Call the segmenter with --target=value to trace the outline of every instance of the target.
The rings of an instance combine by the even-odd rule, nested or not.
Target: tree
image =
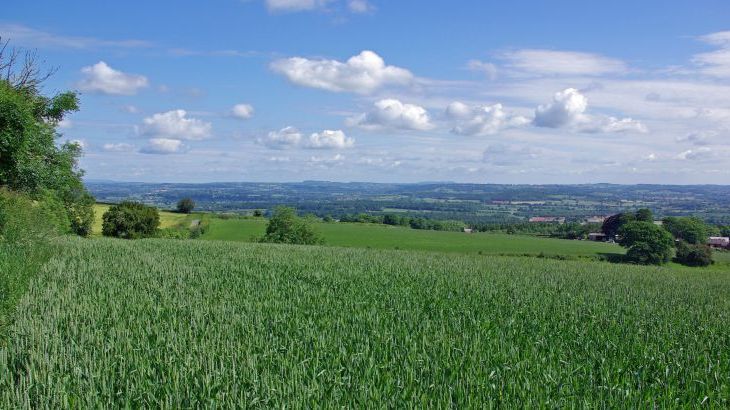
[[[672,236],[665,230],[651,222],[633,221],[625,224],[618,230],[619,241],[620,245],[628,249],[626,258],[630,261],[641,264],[663,264],[670,260],[674,243]]]
[[[713,251],[707,244],[689,244],[683,241],[678,241],[675,261],[686,266],[697,267],[701,267],[708,266],[714,263],[713,258]]]
[[[195,206],[195,202],[190,198],[185,198],[178,201],[177,206],[177,211],[180,213],[189,214],[194,210]]]
[[[397,215],[391,214],[387,214],[383,215],[383,224],[390,225],[399,225],[399,219]]]
[[[631,213],[618,213],[620,214],[613,215],[606,219],[603,224],[601,229],[604,234],[609,238],[614,238],[618,233],[618,232],[623,225],[634,220],[635,220],[635,215]]]
[[[706,244],[709,234],[708,226],[700,219],[693,217],[668,217],[663,220],[663,227],[672,234],[676,239],[684,241],[690,244]]]
[[[262,211],[258,209],[256,209],[255,211],[254,209],[253,216],[256,217],[263,217],[263,215],[264,215]]]
[[[81,235],[89,235],[93,218],[93,199],[84,187],[81,178],[83,174],[77,164],[82,148],[77,144],[68,142],[58,146],[55,141],[61,136],[56,130],[58,124],[68,113],[78,110],[78,96],[73,92],[65,92],[49,97],[41,94],[40,86],[54,71],[42,74],[38,66],[35,54],[31,53],[22,54],[15,49],[7,50],[7,43],[0,42],[0,186],[24,193],[37,200],[50,192],[63,202],[68,214],[69,228]]]
[[[156,234],[160,224],[159,213],[157,209],[137,202],[126,201],[111,207],[103,216],[103,225],[102,232],[104,236],[108,236],[129,239],[135,239],[151,237]]]
[[[635,220],[639,221],[648,222],[653,222],[654,219],[653,214],[651,210],[646,208],[642,208],[637,211],[635,215]]]
[[[298,217],[295,209],[288,207],[280,206],[275,208],[267,226],[265,236],[259,241],[270,243],[302,244],[305,245],[320,244],[324,241],[314,229],[310,220]]]

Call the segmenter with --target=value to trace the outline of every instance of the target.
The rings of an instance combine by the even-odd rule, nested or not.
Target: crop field
[[[622,254],[624,251],[619,245],[585,241],[572,241],[530,236],[484,233],[467,234],[460,232],[453,232],[422,230],[374,224],[348,223],[318,223],[314,226],[323,236],[327,245],[346,247],[356,247],[382,249],[398,249],[466,253],[498,254],[503,255],[521,255],[525,254],[536,255],[543,253],[547,255],[594,256],[601,254]],[[211,240],[221,240],[250,242],[252,238],[262,236],[266,227],[267,220],[263,218],[233,219],[211,218],[209,230],[201,238]]]
[[[329,247],[308,247],[207,241],[63,239],[63,250],[48,262],[19,304],[5,344],[0,344],[0,407],[99,408],[138,407],[482,407],[486,404],[526,407],[730,407],[730,273],[632,266],[586,261],[563,261],[521,258]]]

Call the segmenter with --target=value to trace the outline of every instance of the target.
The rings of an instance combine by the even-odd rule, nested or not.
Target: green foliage
[[[653,222],[654,218],[653,214],[651,210],[646,208],[643,208],[638,210],[635,214],[635,220],[645,222]]]
[[[16,304],[26,292],[31,282],[38,274],[43,264],[49,259],[53,252],[52,248],[48,243],[36,242],[26,244],[20,243],[11,243],[0,241],[0,346],[5,337],[8,326],[12,319]],[[0,355],[2,348],[0,347]]]
[[[126,201],[117,205],[111,206],[107,212],[103,215],[103,223],[102,232],[104,236],[108,236],[129,239],[137,239],[156,236],[160,223],[159,212],[156,208],[135,202]]]
[[[674,243],[673,239],[669,233],[660,227],[650,222],[633,221],[623,224],[618,232],[619,240],[619,244],[628,249],[626,257],[629,261],[640,264],[663,264],[670,260]]]
[[[189,214],[194,210],[195,206],[195,202],[190,198],[185,198],[178,201],[177,206],[177,211],[181,213],[188,214]]]
[[[257,209],[253,211],[253,216],[256,217],[263,217],[264,215],[263,211],[258,209]]]
[[[676,239],[684,241],[690,244],[705,244],[709,236],[709,230],[707,225],[700,219],[692,217],[668,217],[663,220],[663,227],[672,234]]]
[[[8,79],[1,79],[0,87],[0,185],[19,192],[23,192],[35,199],[47,202],[50,192],[64,204],[63,208],[67,214],[64,219],[68,220],[71,231],[83,236],[89,236],[93,219],[93,200],[84,187],[81,179],[82,173],[77,166],[77,161],[82,151],[78,144],[66,143],[58,147],[55,140],[61,135],[56,132],[56,126],[67,113],[78,110],[78,99],[75,93],[68,92],[49,97],[40,95],[36,86],[13,86]]]
[[[323,243],[323,239],[313,227],[312,221],[297,216],[295,209],[281,206],[275,208],[267,226],[265,235],[261,238],[261,242],[311,245]]]
[[[714,263],[713,258],[713,252],[710,246],[703,244],[689,244],[684,241],[678,241],[675,262],[688,266],[695,267],[701,267],[708,266]]]
[[[718,272],[543,259],[452,255],[448,257],[421,252],[241,244],[225,242],[156,240],[116,241],[101,239],[92,241],[64,240],[64,249],[45,266],[42,286],[34,286],[21,301],[5,347],[0,347],[0,408],[279,408],[342,407],[405,408],[728,408],[730,404],[730,339],[728,335],[730,276]],[[449,235],[445,233],[404,230],[414,235]]]
[[[35,201],[23,194],[11,192],[5,189],[0,189],[0,242],[28,244],[45,240],[69,231],[69,225],[62,204],[52,193],[46,191],[41,200]]]

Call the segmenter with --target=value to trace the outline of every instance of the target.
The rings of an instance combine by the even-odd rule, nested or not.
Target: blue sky
[[[81,110],[62,124],[63,140],[76,140],[86,149],[81,164],[90,179],[169,182],[330,180],[395,182],[444,181],[495,183],[730,183],[730,4],[726,1],[551,1],[534,1],[218,0],[137,2],[57,1],[9,2],[0,17],[0,35],[17,47],[32,48],[57,72],[45,86],[47,94],[74,88],[81,93]]]

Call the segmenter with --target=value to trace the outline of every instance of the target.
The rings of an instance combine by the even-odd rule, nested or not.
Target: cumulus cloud
[[[355,117],[349,118],[346,123],[350,126],[356,126],[367,129],[381,129],[388,128],[393,129],[416,130],[428,130],[433,128],[429,114],[423,107],[416,105],[404,103],[395,99],[385,99],[375,102],[373,108],[368,112]]]
[[[459,135],[480,136],[495,134],[504,129],[517,127],[529,124],[530,120],[526,117],[513,115],[505,113],[501,104],[496,104],[489,106],[477,106],[471,107],[458,101],[450,103],[446,110],[446,115],[456,122],[452,132]]]
[[[576,89],[569,88],[555,94],[551,103],[538,106],[535,112],[534,125],[539,127],[556,128],[571,128],[578,132],[597,133],[636,132],[644,133],[648,131],[647,127],[639,121],[629,118],[617,118],[609,116],[592,116],[585,113],[588,107],[588,99]]]
[[[141,153],[150,154],[158,154],[162,155],[173,154],[181,152],[185,147],[181,140],[168,138],[153,138],[149,140],[147,145],[143,147],[140,151]]]
[[[353,147],[355,142],[354,138],[347,137],[343,131],[339,130],[325,130],[319,133],[314,133],[310,135],[305,145],[307,148],[316,149],[341,149]]]
[[[128,74],[114,69],[103,61],[101,61],[93,65],[82,68],[81,71],[84,77],[78,84],[79,88],[83,91],[94,92],[105,94],[120,95],[131,95],[136,94],[139,90],[148,86],[148,81],[145,76],[133,74]]]
[[[252,105],[248,104],[237,104],[232,107],[231,111],[231,115],[236,118],[241,119],[248,119],[252,117],[254,113],[254,109]]]
[[[320,167],[327,168],[340,164],[346,159],[344,155],[340,154],[337,154],[332,157],[314,156],[310,157],[308,162],[312,165],[315,165]]]
[[[317,60],[298,57],[277,60],[272,63],[271,68],[274,72],[284,75],[289,81],[297,85],[335,92],[343,92],[368,93],[387,85],[402,85],[410,83],[413,79],[413,75],[406,69],[386,65],[383,59],[377,54],[371,51],[363,51],[358,55],[352,57],[345,62],[321,59]]]
[[[695,55],[692,61],[699,66],[700,70],[703,74],[719,77],[730,77],[730,31],[724,31],[710,34],[700,37],[700,40],[708,44],[719,47],[719,49],[714,51]]]
[[[128,152],[133,150],[134,148],[135,147],[130,144],[126,143],[105,143],[102,148],[104,151],[111,152]]]
[[[271,131],[266,136],[258,138],[257,142],[271,149],[277,149],[281,150],[291,148],[297,146],[302,139],[302,134],[294,127],[288,126],[277,131]]]
[[[158,113],[144,119],[142,126],[137,129],[141,135],[159,138],[187,140],[201,140],[210,137],[212,124],[193,118],[187,118],[187,111],[179,109],[162,113]]]
[[[684,142],[699,146],[710,145],[711,141],[717,134],[716,132],[706,131],[708,132],[694,132],[682,137],[676,138],[677,142]]]
[[[477,60],[470,60],[467,64],[467,68],[470,70],[484,73],[489,79],[493,80],[497,77],[498,69],[496,65],[492,63],[484,62]]]
[[[523,72],[544,75],[590,75],[619,74],[628,71],[625,63],[619,60],[591,53],[537,49],[522,49],[504,53],[500,56],[510,68]]]
[[[72,128],[74,124],[73,124],[72,120],[65,118],[63,119],[57,123],[57,126],[62,129],[65,129]]]

